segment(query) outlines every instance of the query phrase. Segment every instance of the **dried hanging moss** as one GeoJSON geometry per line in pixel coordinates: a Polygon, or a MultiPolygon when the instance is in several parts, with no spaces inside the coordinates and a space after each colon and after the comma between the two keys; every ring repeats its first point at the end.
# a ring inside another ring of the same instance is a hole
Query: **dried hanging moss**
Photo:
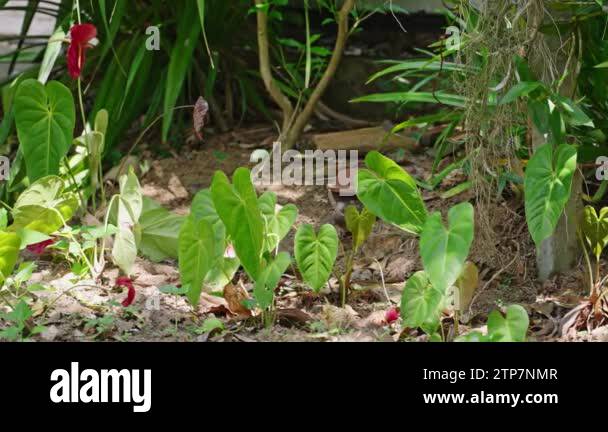
{"type": "Polygon", "coordinates": [[[488,0],[482,2],[462,1],[460,5],[460,15],[467,27],[463,29],[461,49],[456,53],[456,61],[467,66],[473,75],[457,76],[454,84],[457,92],[467,98],[464,113],[464,125],[466,133],[466,150],[471,167],[471,175],[477,200],[477,215],[479,239],[480,252],[487,257],[495,256],[497,240],[492,221],[492,213],[498,198],[499,181],[503,172],[523,173],[515,153],[518,146],[519,132],[528,124],[526,108],[522,103],[495,105],[496,100],[517,82],[515,56],[527,57],[536,63],[550,65],[541,72],[541,80],[549,77],[554,61],[542,38],[538,38],[538,29],[544,18],[546,9],[542,0],[513,1],[509,0],[488,0]]]}

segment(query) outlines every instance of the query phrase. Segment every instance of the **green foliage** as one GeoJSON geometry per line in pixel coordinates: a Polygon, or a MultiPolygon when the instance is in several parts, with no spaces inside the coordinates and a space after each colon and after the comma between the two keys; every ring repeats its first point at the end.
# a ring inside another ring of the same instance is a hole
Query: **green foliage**
{"type": "Polygon", "coordinates": [[[344,213],[347,230],[353,235],[353,247],[356,252],[368,238],[372,231],[377,218],[365,207],[359,214],[356,207],[351,205],[346,208],[344,213]]]}
{"type": "Polygon", "coordinates": [[[576,149],[570,145],[562,144],[554,150],[552,144],[546,144],[536,150],[527,167],[524,186],[525,192],[525,202],[526,218],[529,230],[535,243],[539,247],[543,240],[552,235],[568,200],[570,195],[573,176],[576,168],[577,156],[576,149]]]}
{"type": "Polygon", "coordinates": [[[393,161],[377,152],[373,151],[366,156],[365,162],[368,169],[358,170],[358,189],[357,196],[369,211],[385,221],[393,224],[406,231],[416,234],[421,232],[427,216],[427,211],[419,191],[412,177],[393,161]]]}
{"type": "Polygon", "coordinates": [[[186,220],[181,228],[179,238],[179,266],[182,284],[189,287],[187,294],[189,301],[194,305],[198,304],[204,281],[207,274],[212,267],[214,267],[219,257],[216,255],[215,238],[212,226],[206,219],[197,219],[192,213],[186,220]]]}
{"type": "Polygon", "coordinates": [[[317,234],[311,225],[306,224],[301,226],[296,233],[295,240],[294,250],[296,262],[305,282],[316,292],[319,292],[328,280],[330,276],[337,256],[339,240],[336,230],[332,225],[323,225],[317,234]]]}
{"type": "Polygon", "coordinates": [[[583,212],[583,216],[581,220],[581,230],[588,245],[598,261],[602,252],[608,243],[608,207],[605,207],[600,210],[599,217],[596,211],[592,206],[586,206],[583,212]]]}
{"type": "Polygon", "coordinates": [[[216,252],[216,256],[219,256],[217,265],[212,268],[207,275],[204,284],[207,287],[212,291],[222,290],[227,283],[229,283],[240,266],[239,258],[223,256],[229,243],[227,236],[226,229],[217,212],[209,189],[205,189],[197,193],[193,200],[191,207],[191,213],[198,219],[203,219],[209,222],[212,226],[215,237],[216,252]]]}
{"type": "Polygon", "coordinates": [[[424,226],[420,239],[420,251],[423,265],[434,288],[444,294],[456,281],[462,272],[474,237],[474,209],[470,203],[461,203],[451,208],[448,213],[448,229],[442,223],[441,214],[437,212],[429,216],[424,226]]]}
{"type": "Polygon", "coordinates": [[[507,308],[506,317],[499,311],[494,311],[489,315],[487,323],[487,336],[477,332],[472,332],[456,339],[457,341],[472,342],[522,342],[526,341],[526,336],[529,325],[529,318],[525,309],[519,305],[512,305],[507,308]]]}
{"type": "Polygon", "coordinates": [[[259,307],[263,310],[270,308],[273,304],[274,300],[274,292],[283,274],[291,262],[291,256],[286,252],[280,252],[261,272],[259,278],[255,281],[254,292],[254,297],[259,307]]]}
{"type": "Polygon", "coordinates": [[[144,197],[143,202],[142,212],[135,230],[136,241],[138,250],[145,256],[156,263],[164,260],[178,257],[178,239],[181,227],[184,222],[184,217],[175,214],[162,207],[155,202],[148,198],[144,197]]]}
{"type": "Polygon", "coordinates": [[[10,229],[14,231],[26,229],[46,234],[53,233],[71,219],[78,206],[78,199],[74,193],[64,191],[65,185],[64,181],[56,176],[50,176],[39,179],[20,195],[13,207],[12,214],[14,222],[10,229]]]}
{"type": "Polygon", "coordinates": [[[163,109],[163,126],[162,137],[165,142],[168,138],[174,109],[188,71],[193,53],[196,47],[196,43],[201,31],[201,26],[197,24],[198,19],[197,6],[195,2],[191,1],[185,3],[185,8],[181,14],[178,29],[177,38],[171,52],[171,56],[168,70],[167,83],[165,90],[163,109]]]}
{"type": "Polygon", "coordinates": [[[37,326],[30,330],[27,327],[28,320],[32,317],[33,313],[31,309],[25,301],[21,300],[10,313],[0,313],[0,318],[7,321],[10,324],[8,328],[0,331],[0,339],[4,339],[10,341],[24,341],[30,336],[41,333],[45,327],[37,326]]]}
{"type": "MultiPolygon", "coordinates": [[[[116,265],[123,271],[125,275],[130,276],[137,256],[137,247],[135,237],[134,229],[140,218],[143,207],[143,198],[139,182],[133,170],[130,169],[129,173],[121,177],[119,181],[120,185],[120,194],[115,196],[112,201],[116,203],[117,212],[116,217],[118,231],[114,239],[114,243],[112,251],[112,256],[116,265]]],[[[111,205],[109,211],[113,211],[111,205]]]]}
{"type": "Polygon", "coordinates": [[[14,233],[0,231],[0,286],[4,283],[5,279],[11,274],[16,263],[20,248],[21,241],[18,235],[14,233]]]}
{"type": "Polygon", "coordinates": [[[259,207],[265,224],[265,238],[266,240],[265,249],[270,252],[275,250],[288,233],[295,222],[299,211],[295,205],[289,204],[277,210],[277,197],[275,193],[271,192],[266,192],[258,198],[259,207]]]}
{"type": "Polygon", "coordinates": [[[15,117],[21,149],[24,155],[27,168],[28,176],[32,182],[46,176],[58,174],[61,161],[66,155],[71,145],[75,123],[75,108],[71,92],[61,83],[55,81],[48,83],[46,87],[36,80],[27,80],[20,84],[15,97],[15,117]]]}
{"type": "Polygon", "coordinates": [[[404,322],[404,326],[412,328],[422,328],[426,333],[433,334],[439,326],[439,316],[444,297],[444,293],[433,286],[426,272],[420,271],[411,276],[406,283],[403,291],[401,303],[401,314],[404,322]]]}
{"type": "Polygon", "coordinates": [[[249,170],[242,168],[238,168],[233,175],[233,185],[223,172],[217,172],[214,177],[211,188],[211,194],[216,211],[226,228],[227,233],[233,241],[236,254],[248,275],[254,280],[258,278],[261,268],[261,259],[263,243],[264,225],[255,190],[252,183],[249,170]]]}

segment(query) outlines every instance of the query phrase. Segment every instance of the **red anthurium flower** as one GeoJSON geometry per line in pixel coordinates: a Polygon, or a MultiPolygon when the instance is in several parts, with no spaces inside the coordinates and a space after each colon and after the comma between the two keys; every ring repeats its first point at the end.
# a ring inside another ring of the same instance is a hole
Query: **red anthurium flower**
{"type": "Polygon", "coordinates": [[[27,246],[27,250],[32,253],[38,256],[42,255],[46,252],[46,248],[54,244],[56,240],[50,239],[45,241],[27,246]]]}
{"type": "Polygon", "coordinates": [[[391,307],[393,308],[388,309],[385,314],[385,319],[386,323],[390,324],[397,320],[398,319],[400,314],[399,313],[398,309],[395,307],[391,307]]]}
{"type": "Polygon", "coordinates": [[[132,280],[128,277],[119,277],[116,281],[116,286],[124,287],[128,289],[127,297],[122,303],[123,306],[126,307],[130,306],[133,302],[135,298],[135,289],[132,280]]]}
{"type": "Polygon", "coordinates": [[[80,78],[85,62],[85,50],[91,47],[90,42],[97,37],[97,30],[95,26],[91,24],[79,24],[72,27],[70,31],[71,39],[67,55],[67,63],[70,76],[74,79],[80,78]]]}

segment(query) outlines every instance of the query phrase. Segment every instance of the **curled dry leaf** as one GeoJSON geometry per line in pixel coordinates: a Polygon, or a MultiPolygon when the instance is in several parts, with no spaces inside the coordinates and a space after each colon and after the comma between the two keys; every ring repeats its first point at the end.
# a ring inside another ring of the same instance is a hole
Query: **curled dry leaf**
{"type": "Polygon", "coordinates": [[[199,97],[194,107],[193,114],[193,124],[195,133],[198,139],[203,140],[202,131],[206,124],[206,118],[209,111],[209,105],[207,101],[203,97],[199,97]]]}
{"type": "Polygon", "coordinates": [[[228,309],[233,315],[248,317],[252,316],[252,312],[244,306],[244,302],[251,299],[250,295],[240,281],[236,284],[229,284],[224,287],[224,299],[227,301],[228,309]]]}

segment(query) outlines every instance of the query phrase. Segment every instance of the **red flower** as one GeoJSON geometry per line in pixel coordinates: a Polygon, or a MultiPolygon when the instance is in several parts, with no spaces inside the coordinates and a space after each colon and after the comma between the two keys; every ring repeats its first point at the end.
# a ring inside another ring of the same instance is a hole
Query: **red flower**
{"type": "Polygon", "coordinates": [[[80,77],[85,63],[85,50],[91,47],[90,42],[97,37],[97,30],[95,26],[91,24],[79,24],[72,27],[70,31],[71,41],[68,49],[67,58],[67,64],[69,73],[72,78],[76,79],[80,77]]]}
{"type": "Polygon", "coordinates": [[[45,241],[27,246],[27,250],[32,253],[38,256],[42,256],[46,251],[46,247],[53,245],[55,242],[55,240],[51,239],[45,241]]]}
{"type": "Polygon", "coordinates": [[[393,307],[389,309],[388,309],[385,314],[385,321],[389,324],[393,323],[395,321],[399,318],[399,312],[397,308],[393,307]]]}
{"type": "Polygon", "coordinates": [[[129,277],[119,277],[116,281],[116,286],[125,287],[128,289],[127,297],[122,303],[123,306],[126,307],[130,306],[134,301],[136,292],[132,281],[129,277]]]}

